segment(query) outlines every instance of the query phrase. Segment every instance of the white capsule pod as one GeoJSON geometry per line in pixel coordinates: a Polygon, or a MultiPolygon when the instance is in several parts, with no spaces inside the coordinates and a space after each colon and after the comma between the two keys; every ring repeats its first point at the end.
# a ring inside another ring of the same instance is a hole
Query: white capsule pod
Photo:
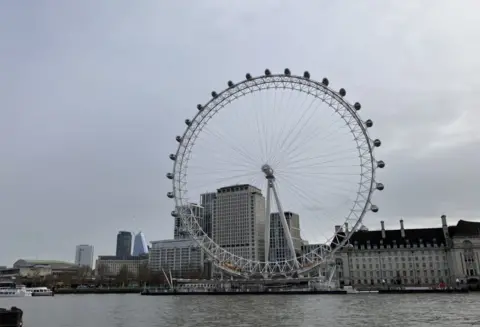
{"type": "Polygon", "coordinates": [[[174,177],[173,173],[167,173],[166,176],[168,179],[172,180],[174,177]]]}
{"type": "Polygon", "coordinates": [[[168,192],[167,195],[168,198],[174,198],[174,196],[173,192],[168,192]]]}
{"type": "Polygon", "coordinates": [[[176,159],[176,155],[174,154],[170,154],[169,157],[171,160],[175,161],[176,159]]]}
{"type": "Polygon", "coordinates": [[[379,211],[379,210],[378,206],[375,205],[371,205],[371,211],[375,213],[379,211]]]}

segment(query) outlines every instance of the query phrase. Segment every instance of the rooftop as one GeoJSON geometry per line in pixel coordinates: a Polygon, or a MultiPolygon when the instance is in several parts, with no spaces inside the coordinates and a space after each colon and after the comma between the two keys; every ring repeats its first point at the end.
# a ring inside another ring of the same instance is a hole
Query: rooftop
{"type": "MultiPolygon", "coordinates": [[[[442,226],[435,228],[403,229],[404,234],[402,235],[402,228],[391,230],[384,230],[385,236],[382,235],[382,230],[363,231],[361,230],[352,234],[349,240],[349,243],[355,246],[369,246],[373,247],[388,246],[408,246],[410,245],[425,246],[429,245],[434,246],[439,246],[447,244],[442,226]]],[[[480,222],[475,222],[460,220],[456,226],[448,226],[448,232],[451,237],[480,237],[480,222]]]]}
{"type": "Polygon", "coordinates": [[[38,265],[47,265],[52,267],[53,268],[69,267],[78,266],[73,263],[64,261],[54,260],[35,260],[23,259],[19,259],[12,265],[15,267],[26,267],[38,265]]]}

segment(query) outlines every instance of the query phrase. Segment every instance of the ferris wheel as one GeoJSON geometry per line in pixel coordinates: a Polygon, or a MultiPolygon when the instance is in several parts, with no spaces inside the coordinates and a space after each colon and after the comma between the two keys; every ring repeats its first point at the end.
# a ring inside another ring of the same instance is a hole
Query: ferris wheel
{"type": "Polygon", "coordinates": [[[377,212],[379,208],[371,202],[374,190],[384,190],[384,185],[375,179],[376,168],[385,168],[385,163],[374,158],[374,148],[381,146],[381,140],[370,138],[367,130],[373,126],[372,120],[362,120],[359,115],[360,103],[351,104],[345,100],[346,92],[342,87],[338,92],[329,87],[329,81],[326,77],[320,82],[311,79],[308,71],[296,76],[287,69],[277,75],[267,69],[262,76],[255,77],[249,74],[240,82],[228,81],[227,88],[220,92],[212,91],[210,100],[203,105],[197,105],[197,112],[193,119],[185,119],[186,128],[183,134],[176,137],[178,149],[168,157],[174,162],[172,171],[165,176],[172,181],[173,190],[166,194],[176,202],[172,214],[180,223],[183,232],[196,241],[218,267],[231,274],[248,278],[260,274],[265,277],[280,274],[286,276],[304,273],[332,259],[335,252],[345,246],[352,234],[362,226],[362,220],[368,211],[377,212]],[[213,201],[197,201],[202,194],[212,194],[213,201]],[[330,229],[330,221],[334,219],[335,229],[330,229]],[[305,231],[300,231],[300,225],[306,226],[305,231]]]}

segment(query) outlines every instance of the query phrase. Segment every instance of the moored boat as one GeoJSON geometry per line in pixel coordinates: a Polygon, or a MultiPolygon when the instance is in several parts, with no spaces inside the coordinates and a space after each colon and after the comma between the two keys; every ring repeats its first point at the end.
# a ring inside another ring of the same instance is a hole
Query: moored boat
{"type": "Polygon", "coordinates": [[[0,297],[27,297],[32,295],[32,292],[28,291],[26,287],[23,285],[18,285],[12,282],[3,282],[1,283],[0,284],[0,297]]]}
{"type": "Polygon", "coordinates": [[[52,296],[54,295],[53,291],[49,289],[46,287],[35,287],[26,289],[32,293],[32,296],[52,296]]]}

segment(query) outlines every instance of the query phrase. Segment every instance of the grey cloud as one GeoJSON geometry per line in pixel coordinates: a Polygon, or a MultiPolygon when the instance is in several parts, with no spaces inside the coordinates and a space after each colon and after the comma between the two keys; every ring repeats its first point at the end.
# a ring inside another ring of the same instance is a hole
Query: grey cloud
{"type": "Polygon", "coordinates": [[[114,252],[115,233],[117,229],[143,230],[149,240],[172,236],[171,203],[164,195],[171,187],[163,175],[172,168],[167,156],[175,149],[174,137],[184,129],[183,120],[195,114],[195,105],[208,99],[211,89],[220,90],[229,79],[240,80],[247,71],[257,75],[268,67],[275,71],[287,67],[296,72],[308,69],[314,78],[329,77],[334,88],[346,87],[349,100],[363,102],[362,116],[376,121],[371,135],[385,141],[377,156],[386,160],[389,168],[379,174],[386,186],[384,193],[374,197],[381,211],[367,217],[366,224],[376,226],[381,218],[394,226],[399,217],[405,217],[407,225],[437,223],[439,214],[448,213],[451,222],[460,217],[474,219],[478,210],[478,142],[476,129],[463,127],[459,132],[468,141],[450,145],[452,137],[442,132],[465,112],[469,114],[470,127],[479,121],[477,93],[480,89],[479,44],[472,41],[480,38],[477,1],[464,1],[460,7],[449,1],[413,2],[301,2],[229,2],[207,1],[188,4],[155,1],[136,3],[121,1],[110,4],[84,0],[81,5],[72,3],[38,4],[0,3],[0,111],[0,211],[2,229],[22,232],[2,233],[0,264],[10,264],[19,257],[38,257],[72,260],[76,243],[93,243],[98,255],[114,252]]]}

